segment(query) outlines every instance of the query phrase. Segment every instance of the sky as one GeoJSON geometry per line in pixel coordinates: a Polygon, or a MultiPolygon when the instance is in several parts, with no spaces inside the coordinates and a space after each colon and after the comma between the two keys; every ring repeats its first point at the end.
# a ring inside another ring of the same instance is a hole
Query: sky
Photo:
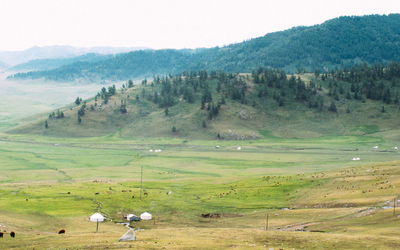
{"type": "Polygon", "coordinates": [[[271,32],[283,30],[296,26],[307,26],[321,23],[327,20],[344,15],[358,15],[400,13],[400,5],[398,0],[305,0],[298,1],[278,0],[129,0],[0,0],[0,51],[26,49],[33,46],[62,45],[69,45],[79,47],[109,46],[118,47],[147,47],[155,49],[168,48],[193,48],[221,46],[261,36],[271,32]]]}

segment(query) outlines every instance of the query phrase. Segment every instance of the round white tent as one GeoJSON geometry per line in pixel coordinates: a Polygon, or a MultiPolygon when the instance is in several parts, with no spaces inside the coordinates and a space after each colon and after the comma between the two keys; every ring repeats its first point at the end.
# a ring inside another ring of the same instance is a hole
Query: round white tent
{"type": "Polygon", "coordinates": [[[128,214],[126,217],[128,221],[130,221],[132,217],[138,217],[134,214],[128,214]]]}
{"type": "Polygon", "coordinates": [[[150,213],[146,212],[142,213],[140,216],[141,220],[151,220],[152,219],[152,215],[150,213]]]}
{"type": "Polygon", "coordinates": [[[90,221],[93,222],[103,222],[105,218],[99,213],[94,213],[94,214],[90,216],[90,221]]]}

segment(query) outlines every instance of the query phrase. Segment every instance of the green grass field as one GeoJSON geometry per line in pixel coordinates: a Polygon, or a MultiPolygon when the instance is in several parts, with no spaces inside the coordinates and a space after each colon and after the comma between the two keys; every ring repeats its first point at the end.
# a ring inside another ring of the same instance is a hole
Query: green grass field
{"type": "Polygon", "coordinates": [[[334,136],[305,139],[284,139],[271,136],[265,131],[261,131],[265,139],[249,141],[189,140],[163,138],[145,139],[129,139],[121,136],[117,133],[101,137],[79,138],[59,138],[30,135],[18,135],[2,134],[0,138],[0,164],[2,174],[0,178],[0,222],[2,230],[17,232],[18,240],[8,237],[1,239],[3,248],[50,248],[55,246],[65,248],[122,248],[126,247],[151,248],[187,248],[200,247],[199,241],[204,242],[203,248],[253,247],[258,248],[269,247],[311,249],[340,248],[395,248],[400,246],[400,242],[396,236],[398,219],[390,210],[379,209],[396,196],[400,188],[399,153],[393,149],[395,142],[373,135],[334,136]],[[132,224],[133,228],[145,230],[137,232],[138,242],[118,243],[118,239],[127,229],[113,222],[124,222],[123,215],[129,213],[139,214],[147,210],[155,216],[155,221],[132,224]],[[100,225],[100,232],[95,234],[95,224],[88,222],[88,216],[99,210],[108,217],[108,221],[100,225]],[[143,166],[143,190],[146,194],[140,199],[140,170],[143,166]],[[203,213],[221,214],[221,218],[202,218],[203,213]],[[265,213],[269,213],[269,230],[265,231],[265,213]],[[57,230],[66,229],[67,235],[56,235],[57,230]],[[352,157],[360,157],[361,161],[352,161],[352,157]],[[376,144],[380,149],[373,149],[376,144]],[[155,149],[163,150],[156,153],[155,149]]]}

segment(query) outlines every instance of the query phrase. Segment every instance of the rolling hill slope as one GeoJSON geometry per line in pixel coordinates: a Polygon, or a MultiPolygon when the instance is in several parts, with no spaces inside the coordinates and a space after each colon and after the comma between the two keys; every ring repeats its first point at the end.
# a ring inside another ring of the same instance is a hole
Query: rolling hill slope
{"type": "Polygon", "coordinates": [[[148,77],[157,74],[177,73],[187,70],[223,70],[229,72],[250,72],[254,69],[260,67],[282,68],[290,72],[302,70],[312,71],[316,68],[323,70],[329,70],[337,68],[350,67],[356,63],[366,62],[372,64],[376,62],[381,63],[387,63],[393,61],[400,61],[400,14],[392,14],[385,16],[374,15],[358,17],[342,17],[330,20],[318,25],[307,27],[297,27],[287,30],[268,34],[261,37],[219,48],[188,50],[171,50],[139,51],[122,54],[110,59],[92,63],[77,63],[51,70],[17,74],[11,77],[22,79],[29,78],[43,78],[52,80],[67,81],[78,79],[86,79],[94,81],[103,79],[114,80],[126,80],[132,78],[148,77]]]}
{"type": "Polygon", "coordinates": [[[400,65],[395,63],[386,68],[377,65],[370,67],[363,65],[344,72],[340,70],[329,74],[315,75],[311,74],[287,75],[283,71],[260,69],[252,74],[234,74],[212,71],[210,75],[205,71],[186,73],[164,77],[155,77],[152,82],[144,81],[137,86],[128,81],[119,91],[114,87],[102,88],[94,98],[84,101],[77,98],[76,104],[53,113],[48,116],[13,129],[10,133],[29,133],[53,136],[73,137],[88,136],[100,136],[118,133],[125,137],[147,138],[152,137],[168,137],[221,139],[236,140],[261,138],[266,136],[293,137],[314,137],[343,134],[371,134],[383,131],[392,131],[394,136],[399,136],[397,125],[400,121],[399,111],[400,65]]]}

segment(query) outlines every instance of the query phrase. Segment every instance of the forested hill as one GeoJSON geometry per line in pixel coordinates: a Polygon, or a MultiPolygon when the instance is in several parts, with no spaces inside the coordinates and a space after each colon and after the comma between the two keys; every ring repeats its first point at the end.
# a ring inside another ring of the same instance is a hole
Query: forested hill
{"type": "Polygon", "coordinates": [[[198,139],[255,139],[267,136],[292,137],[314,137],[345,134],[355,135],[391,131],[390,136],[400,138],[399,126],[400,120],[400,63],[391,63],[387,66],[379,65],[369,66],[365,64],[327,73],[307,73],[296,75],[287,75],[284,71],[258,68],[250,74],[242,74],[200,70],[165,76],[155,76],[152,81],[143,80],[141,84],[135,85],[130,80],[117,89],[115,86],[103,87],[95,97],[87,100],[77,97],[74,104],[54,111],[49,114],[34,118],[8,132],[68,137],[85,136],[101,136],[117,133],[123,136],[142,138],[157,137],[161,138],[176,137],[198,139]]]}
{"type": "Polygon", "coordinates": [[[330,20],[322,24],[309,27],[297,27],[281,32],[274,33],[242,43],[236,44],[220,49],[217,57],[209,62],[208,67],[213,68],[223,64],[224,70],[235,71],[247,71],[259,66],[267,66],[286,69],[292,72],[300,68],[304,68],[310,71],[316,68],[339,68],[350,67],[361,62],[372,63],[376,62],[380,63],[400,60],[400,14],[393,14],[388,16],[375,15],[359,17],[342,17],[330,20]]]}
{"type": "Polygon", "coordinates": [[[289,72],[295,72],[300,69],[310,71],[317,68],[322,71],[340,68],[349,67],[356,63],[366,62],[370,64],[377,62],[382,63],[393,61],[400,61],[400,14],[383,15],[373,15],[358,17],[341,17],[327,21],[322,24],[308,27],[297,27],[284,31],[271,33],[261,37],[219,48],[191,50],[170,50],[138,51],[118,55],[110,59],[93,63],[77,63],[64,66],[53,70],[23,73],[14,75],[15,78],[43,78],[64,81],[78,79],[101,80],[99,79],[119,80],[149,76],[156,74],[171,74],[187,70],[223,70],[227,72],[249,72],[256,67],[268,67],[284,69],[289,72]]]}
{"type": "Polygon", "coordinates": [[[192,63],[193,54],[185,50],[142,50],[123,54],[119,54],[112,58],[97,62],[81,61],[63,66],[52,70],[44,71],[35,71],[24,73],[18,73],[10,77],[19,78],[33,78],[31,79],[43,78],[56,81],[72,81],[78,79],[90,80],[92,81],[108,79],[109,80],[117,80],[135,78],[146,76],[150,76],[154,74],[165,74],[183,71],[192,63]]]}
{"type": "Polygon", "coordinates": [[[29,61],[28,62],[16,65],[8,69],[12,71],[29,71],[36,70],[34,71],[43,70],[49,70],[61,67],[62,66],[71,64],[79,62],[96,62],[105,60],[113,57],[113,55],[106,55],[91,53],[75,57],[65,58],[55,58],[37,59],[29,61]]]}

